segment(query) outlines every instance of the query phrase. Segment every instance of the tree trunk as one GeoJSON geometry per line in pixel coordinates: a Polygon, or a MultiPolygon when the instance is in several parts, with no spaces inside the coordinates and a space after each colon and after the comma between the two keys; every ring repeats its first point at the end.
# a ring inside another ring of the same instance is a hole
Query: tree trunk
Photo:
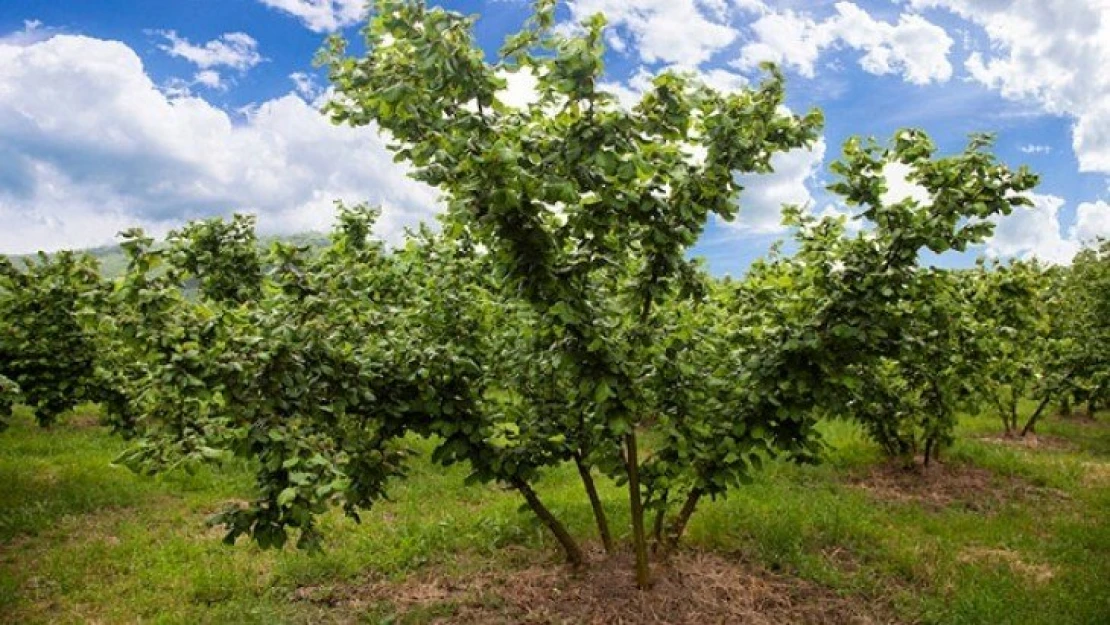
{"type": "Polygon", "coordinates": [[[700,489],[694,487],[688,495],[686,500],[683,506],[675,520],[668,535],[668,549],[676,547],[684,534],[688,522],[696,509],[697,504],[703,493],[700,489]]]}
{"type": "Polygon", "coordinates": [[[613,553],[613,543],[607,520],[606,514],[597,492],[596,487],[589,468],[585,463],[581,453],[576,452],[574,455],[575,463],[587,494],[589,498],[602,543],[607,553],[613,553]]]}
{"type": "MultiPolygon", "coordinates": [[[[1064,376],[1056,387],[1047,390],[1044,397],[1039,405],[1022,430],[1021,437],[1023,438],[1030,433],[1033,433],[1037,421],[1040,417],[1044,410],[1057,392],[1066,389],[1067,384],[1075,373],[1075,371],[1071,371],[1064,376]]],[[[1065,400],[1068,395],[1065,394],[1065,400]]]]}
{"type": "Polygon", "coordinates": [[[585,558],[580,548],[561,522],[544,506],[532,488],[522,479],[518,477],[512,479],[512,484],[524,497],[528,505],[536,515],[550,530],[562,547],[569,563],[575,567],[582,567],[585,563],[585,558]]]}
{"type": "Polygon", "coordinates": [[[1046,407],[1051,400],[1053,394],[1052,392],[1048,392],[1023,428],[1020,434],[1022,438],[1035,431],[1035,425],[1046,407]]]}
{"type": "Polygon", "coordinates": [[[663,542],[663,533],[666,509],[666,504],[665,501],[661,508],[656,511],[652,532],[653,542],[653,552],[657,550],[663,542]]]}
{"type": "Polygon", "coordinates": [[[626,456],[626,466],[629,479],[629,490],[631,518],[633,534],[633,543],[636,561],[635,566],[635,576],[637,585],[642,589],[648,589],[651,583],[645,534],[644,519],[644,512],[641,500],[636,433],[633,429],[625,436],[626,456]]]}

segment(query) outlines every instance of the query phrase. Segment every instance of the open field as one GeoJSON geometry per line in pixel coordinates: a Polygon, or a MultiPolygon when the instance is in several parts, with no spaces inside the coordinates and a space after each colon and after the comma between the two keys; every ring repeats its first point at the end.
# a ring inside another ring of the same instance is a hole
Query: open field
{"type": "MultiPolygon", "coordinates": [[[[0,441],[0,621],[7,623],[68,622],[262,623],[287,622],[427,623],[431,622],[739,622],[1110,623],[1110,416],[1046,420],[1037,447],[994,439],[1001,425],[988,416],[963,418],[957,443],[925,477],[884,465],[879,452],[852,426],[831,422],[824,428],[830,447],[823,465],[803,467],[775,464],[726,501],[707,503],[693,519],[685,549],[657,574],[657,593],[636,592],[623,555],[606,565],[595,548],[592,572],[578,577],[563,568],[549,535],[520,505],[519,496],[492,488],[463,487],[464,469],[442,470],[420,455],[409,479],[395,485],[392,502],[375,508],[359,525],[335,512],[325,517],[325,553],[264,552],[245,544],[230,548],[203,521],[226,501],[251,496],[250,474],[244,466],[159,478],[142,478],[109,463],[125,445],[95,424],[89,410],[80,410],[53,430],[39,430],[23,412],[0,441]]],[[[542,479],[539,492],[579,537],[591,541],[593,521],[571,466],[542,479]]],[[[625,492],[605,482],[601,491],[618,534],[627,526],[625,492]]],[[[426,453],[430,444],[414,441],[426,453]]]]}

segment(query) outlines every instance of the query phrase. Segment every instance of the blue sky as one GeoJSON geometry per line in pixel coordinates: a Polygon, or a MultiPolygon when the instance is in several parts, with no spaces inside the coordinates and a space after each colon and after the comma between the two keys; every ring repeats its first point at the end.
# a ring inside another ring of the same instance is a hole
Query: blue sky
{"type": "MultiPolygon", "coordinates": [[[[437,193],[407,179],[373,129],[334,128],[316,114],[327,85],[310,60],[327,33],[338,31],[355,38],[364,15],[361,0],[232,0],[52,1],[8,0],[0,4],[0,254],[110,243],[118,230],[137,224],[159,234],[189,219],[243,210],[258,213],[262,230],[281,233],[327,228],[333,199],[366,200],[386,208],[378,234],[395,242],[406,226],[435,217],[437,193]]],[[[1102,0],[861,0],[850,2],[783,0],[571,0],[560,5],[559,17],[568,24],[599,10],[609,16],[607,79],[612,90],[629,99],[653,75],[670,67],[697,72],[709,83],[728,90],[757,79],[760,60],[778,61],[788,76],[788,105],[797,112],[815,105],[824,110],[827,122],[822,141],[812,150],[781,155],[775,174],[749,180],[737,223],[711,223],[697,250],[717,273],[738,272],[783,234],[777,214],[782,202],[803,203],[819,214],[846,210],[824,191],[828,168],[846,137],[858,134],[884,138],[903,126],[924,127],[945,151],[958,150],[970,131],[996,132],[998,155],[1009,164],[1027,164],[1043,176],[1032,209],[1002,220],[993,239],[970,253],[942,258],[941,264],[965,265],[977,254],[1036,257],[1066,263],[1084,241],[1110,234],[1110,4],[1102,0]]],[[[501,0],[442,2],[446,7],[479,15],[478,41],[491,53],[531,12],[527,3],[501,0]]],[[[892,172],[894,193],[913,191],[892,172]]]]}

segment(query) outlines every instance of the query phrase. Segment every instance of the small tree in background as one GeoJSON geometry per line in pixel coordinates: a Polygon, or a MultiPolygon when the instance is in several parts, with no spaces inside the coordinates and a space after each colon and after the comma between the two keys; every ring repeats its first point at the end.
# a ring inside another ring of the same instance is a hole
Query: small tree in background
{"type": "Polygon", "coordinates": [[[832,412],[856,418],[888,453],[904,456],[922,450],[927,464],[951,438],[957,410],[974,404],[980,396],[983,330],[972,312],[968,293],[948,271],[920,268],[918,258],[922,248],[939,254],[949,250],[961,251],[987,237],[994,228],[990,216],[1008,214],[1015,208],[1031,204],[1025,194],[1038,180],[1024,168],[1012,171],[987,151],[990,137],[974,135],[964,152],[937,158],[935,145],[920,131],[906,130],[898,132],[888,148],[851,139],[845,146],[844,158],[830,167],[842,179],[828,187],[851,205],[861,206],[861,217],[874,224],[840,246],[821,245],[833,254],[827,313],[831,322],[843,316],[851,321],[830,327],[831,334],[841,340],[826,345],[831,354],[849,355],[867,345],[868,358],[849,358],[841,373],[830,372],[840,387],[831,389],[832,412]],[[886,187],[884,171],[891,162],[908,167],[908,181],[919,186],[927,198],[923,201],[908,197],[893,203],[884,202],[886,187]]]}
{"type": "Polygon", "coordinates": [[[1017,435],[1020,428],[1018,407],[1021,400],[1034,396],[1040,389],[1048,346],[1050,323],[1048,277],[1044,268],[1034,261],[1014,261],[1007,264],[981,262],[977,268],[962,275],[968,282],[976,318],[981,325],[980,340],[985,350],[980,362],[988,400],[1002,418],[1005,436],[1017,435]]]}
{"type": "Polygon", "coordinates": [[[193,222],[178,230],[170,232],[167,238],[168,263],[176,270],[189,276],[203,298],[220,303],[241,304],[261,297],[262,271],[262,257],[255,232],[255,216],[236,214],[229,220],[213,219],[193,222]]]}
{"type": "Polygon", "coordinates": [[[21,400],[21,393],[18,385],[5,376],[0,375],[0,432],[3,432],[9,425],[9,421],[14,405],[21,400]]]}
{"type": "Polygon", "coordinates": [[[1057,398],[1070,396],[1095,402],[1105,398],[1110,380],[1110,241],[1103,240],[1076,253],[1070,267],[1059,268],[1051,273],[1050,300],[1051,314],[1039,404],[1020,432],[1023,437],[1035,432],[1036,425],[1048,406],[1057,398]]]}
{"type": "Polygon", "coordinates": [[[93,338],[81,327],[78,312],[86,298],[101,285],[95,261],[90,256],[64,251],[49,256],[41,253],[35,258],[24,259],[22,269],[0,256],[0,373],[20,388],[25,401],[34,408],[37,421],[41,426],[50,426],[63,413],[84,401],[97,399],[94,381],[96,352],[93,338]]]}

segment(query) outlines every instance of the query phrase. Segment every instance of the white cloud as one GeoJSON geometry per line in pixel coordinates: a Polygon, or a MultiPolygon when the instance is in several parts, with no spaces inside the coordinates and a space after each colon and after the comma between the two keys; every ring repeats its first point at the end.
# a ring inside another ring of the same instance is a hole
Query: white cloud
{"type": "Polygon", "coordinates": [[[513,72],[505,71],[498,72],[498,77],[506,81],[506,87],[497,93],[497,98],[503,103],[511,107],[521,109],[527,107],[538,99],[538,80],[531,67],[526,67],[513,72]]]}
{"type": "Polygon", "coordinates": [[[1058,196],[1034,193],[1029,195],[1034,204],[1032,208],[1018,208],[1008,216],[995,218],[996,227],[993,236],[986,242],[986,252],[992,256],[1035,257],[1047,262],[1059,264],[1068,264],[1078,250],[1099,237],[1110,237],[1110,205],[1103,201],[1082,203],[1077,207],[1075,224],[1068,228],[1062,227],[1060,215],[1066,201],[1058,196]]]}
{"type": "Polygon", "coordinates": [[[917,84],[946,81],[952,76],[952,68],[947,56],[954,42],[944,29],[915,14],[901,14],[895,24],[877,20],[851,2],[836,2],[836,13],[823,21],[791,10],[776,12],[769,9],[750,26],[754,37],[741,48],[737,66],[750,70],[763,61],[771,61],[792,67],[805,77],[814,77],[816,64],[823,51],[830,48],[845,47],[863,52],[859,65],[867,72],[879,75],[901,73],[906,81],[917,84]]]}
{"type": "Polygon", "coordinates": [[[750,174],[737,178],[744,187],[739,200],[740,209],[737,217],[729,226],[755,234],[782,233],[781,213],[784,203],[804,206],[814,204],[815,200],[808,187],[819,172],[826,150],[826,143],[822,136],[811,149],[799,148],[772,156],[773,174],[750,174]]]}
{"type": "Polygon", "coordinates": [[[316,32],[331,32],[358,22],[366,15],[366,0],[258,0],[263,4],[296,17],[307,27],[316,32]]]}
{"type": "Polygon", "coordinates": [[[122,43],[75,36],[60,35],[28,46],[0,45],[0,224],[0,252],[13,253],[110,243],[118,229],[138,225],[160,232],[192,218],[243,210],[258,213],[263,231],[288,232],[328,224],[333,198],[370,201],[384,206],[378,233],[395,241],[404,226],[430,217],[437,210],[436,191],[405,177],[404,167],[394,164],[379,135],[371,128],[354,129],[332,125],[301,97],[291,94],[251,107],[240,121],[198,97],[167,95],[152,82],[135,52],[122,43]]]}
{"type": "Polygon", "coordinates": [[[307,101],[313,101],[321,95],[323,91],[313,76],[304,72],[295,72],[289,75],[290,80],[294,83],[295,91],[303,98],[307,101]]]}
{"type": "Polygon", "coordinates": [[[174,30],[157,32],[169,42],[158,47],[174,57],[182,58],[194,64],[203,70],[223,66],[241,71],[245,71],[255,66],[264,60],[257,50],[257,41],[247,34],[240,32],[227,33],[214,40],[201,44],[195,44],[177,35],[174,30]]]}
{"type": "Polygon", "coordinates": [[[899,162],[891,162],[884,165],[882,173],[885,180],[887,189],[880,198],[884,205],[891,205],[910,198],[921,204],[925,204],[932,200],[928,190],[916,183],[909,181],[908,177],[912,171],[911,167],[899,162]]]}
{"type": "Polygon", "coordinates": [[[1063,198],[1051,195],[1030,194],[1035,206],[1028,208],[1019,208],[1009,215],[995,219],[996,227],[993,235],[987,242],[987,253],[992,256],[1005,256],[1036,257],[1047,262],[1060,264],[1069,262],[1079,248],[1077,244],[1062,235],[1060,226],[1059,213],[1065,202],[1063,198]]]}
{"type": "Polygon", "coordinates": [[[1099,238],[1110,238],[1110,204],[1104,201],[1098,201],[1089,203],[1080,203],[1077,208],[1077,218],[1075,226],[1071,229],[1071,237],[1081,243],[1089,243],[1099,238]]]}
{"type": "Polygon", "coordinates": [[[617,100],[617,105],[625,109],[631,109],[641,100],[643,93],[641,90],[619,82],[601,82],[598,86],[599,90],[606,92],[614,96],[617,100]]]}
{"type": "Polygon", "coordinates": [[[44,27],[42,21],[31,19],[23,21],[24,26],[22,30],[13,32],[6,35],[0,36],[0,45],[23,46],[30,45],[48,39],[56,34],[58,30],[48,27],[44,27]]]}
{"type": "Polygon", "coordinates": [[[754,38],[741,48],[738,66],[747,69],[756,68],[759,63],[767,61],[792,67],[805,77],[814,77],[815,65],[822,50],[831,44],[826,29],[820,28],[817,22],[808,16],[798,14],[792,11],[786,11],[782,13],[771,13],[758,18],[751,26],[754,38]]]}
{"type": "Polygon", "coordinates": [[[208,69],[197,72],[194,76],[194,82],[209,88],[219,90],[227,90],[227,85],[218,71],[208,69]]]}
{"type": "Polygon", "coordinates": [[[191,80],[178,77],[171,77],[160,86],[161,91],[169,97],[175,98],[190,97],[194,95],[194,87],[199,86],[216,91],[227,91],[231,83],[216,70],[207,69],[196,72],[191,80]]]}
{"type": "Polygon", "coordinates": [[[952,68],[947,58],[953,42],[944,29],[915,14],[902,14],[894,25],[876,20],[853,4],[846,2],[841,2],[836,5],[838,16],[833,22],[833,32],[848,46],[865,52],[860,64],[866,71],[881,75],[901,71],[907,81],[917,84],[946,81],[952,76],[952,68]]]}
{"type": "Polygon", "coordinates": [[[722,92],[731,92],[736,91],[748,85],[750,81],[745,77],[737,73],[721,68],[711,68],[702,70],[697,72],[698,78],[708,86],[722,92]]]}
{"type": "Polygon", "coordinates": [[[694,68],[710,59],[713,55],[733,42],[737,38],[738,32],[724,21],[724,2],[699,2],[692,0],[570,0],[567,4],[574,22],[579,22],[597,13],[604,13],[612,31],[606,36],[610,46],[617,50],[634,47],[641,61],[651,64],[658,63],[677,64],[687,68],[694,68]]]}
{"type": "Polygon", "coordinates": [[[1110,1],[1099,0],[911,0],[915,7],[944,8],[982,27],[991,43],[989,52],[972,52],[965,65],[973,79],[1000,92],[1005,98],[1037,101],[1047,112],[1074,117],[1073,146],[1081,171],[1110,173],[1110,70],[1110,1]]]}
{"type": "Polygon", "coordinates": [[[1029,154],[1047,154],[1051,153],[1052,149],[1050,145],[1031,144],[1021,145],[1019,149],[1022,153],[1029,154]]]}

